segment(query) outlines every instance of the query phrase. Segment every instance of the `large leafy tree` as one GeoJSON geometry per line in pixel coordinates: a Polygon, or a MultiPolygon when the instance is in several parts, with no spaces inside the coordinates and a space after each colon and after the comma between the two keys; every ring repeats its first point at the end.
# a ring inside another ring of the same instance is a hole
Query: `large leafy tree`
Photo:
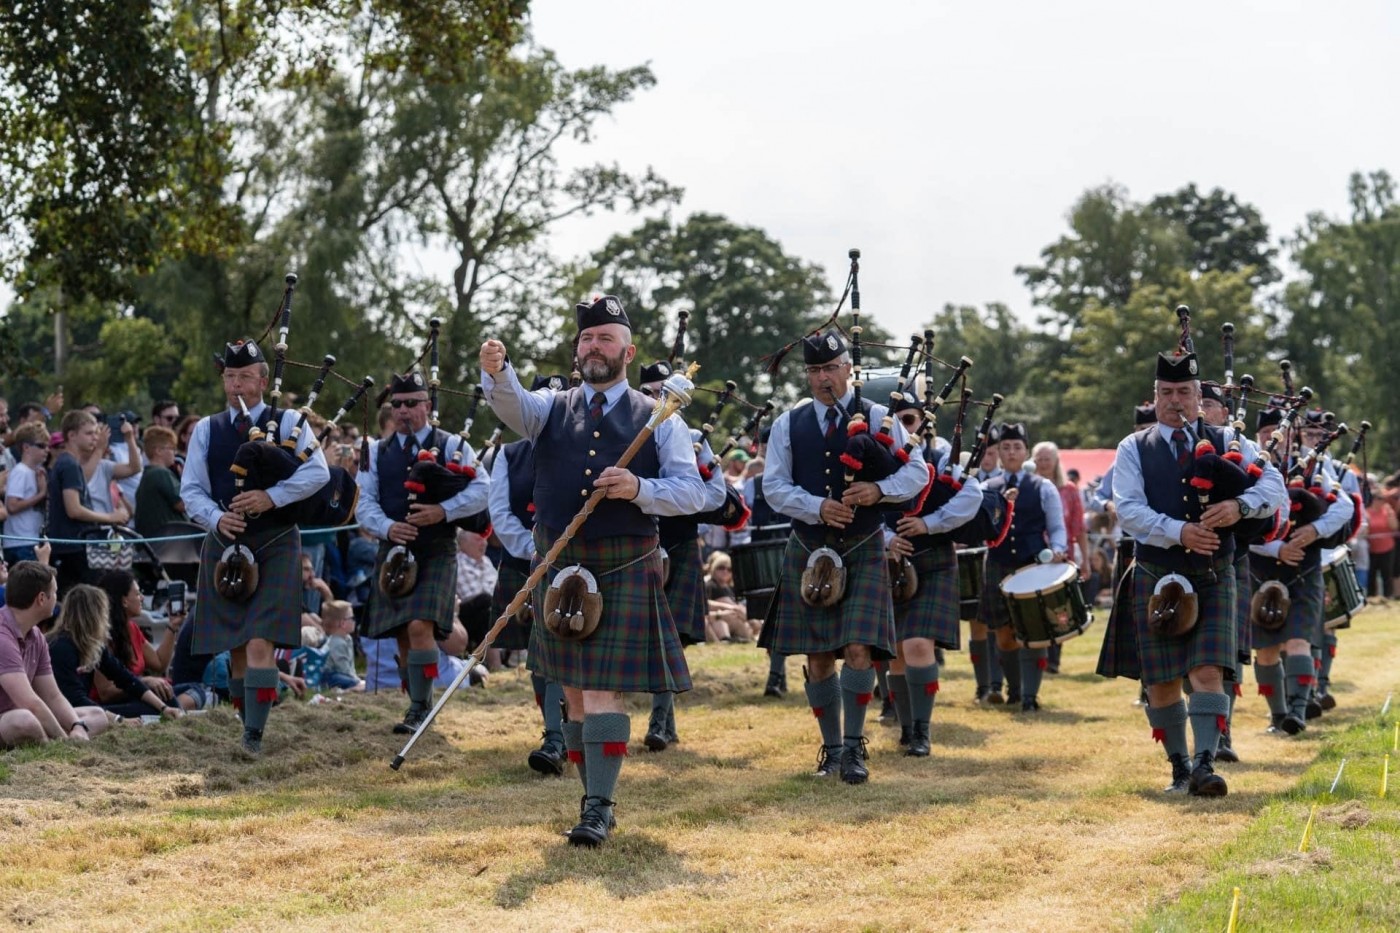
{"type": "Polygon", "coordinates": [[[1277,251],[1270,243],[1269,230],[1257,208],[1218,187],[1203,195],[1193,182],[1173,193],[1153,198],[1147,206],[1147,212],[1165,219],[1179,228],[1186,236],[1185,265],[1199,273],[1211,271],[1233,272],[1251,269],[1250,282],[1258,288],[1278,281],[1282,277],[1274,263],[1277,251]]]}

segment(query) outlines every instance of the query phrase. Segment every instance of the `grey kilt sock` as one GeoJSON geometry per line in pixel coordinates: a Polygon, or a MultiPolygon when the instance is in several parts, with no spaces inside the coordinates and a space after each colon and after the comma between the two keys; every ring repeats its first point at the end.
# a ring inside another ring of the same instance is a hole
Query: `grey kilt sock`
{"type": "Polygon", "coordinates": [[[279,682],[278,671],[275,667],[267,668],[256,668],[251,666],[245,669],[244,688],[244,728],[260,732],[264,729],[271,709],[277,699],[279,682]]]}
{"type": "Polygon", "coordinates": [[[1226,729],[1229,710],[1229,697],[1224,693],[1197,692],[1191,695],[1189,705],[1189,715],[1197,754],[1203,751],[1210,751],[1213,755],[1217,749],[1220,736],[1226,729]]]}
{"type": "Polygon", "coordinates": [[[867,708],[873,695],[876,677],[873,669],[857,670],[844,663],[839,676],[844,721],[843,744],[850,745],[858,744],[863,735],[867,708]]]}
{"type": "Polygon", "coordinates": [[[653,693],[648,732],[655,728],[664,733],[666,729],[667,717],[671,709],[674,695],[669,692],[653,693]]]}
{"type": "Polygon", "coordinates": [[[1166,707],[1146,707],[1146,715],[1155,741],[1161,742],[1168,757],[1179,755],[1184,758],[1189,757],[1186,738],[1187,708],[1185,701],[1178,702],[1166,707]]]}
{"type": "Polygon", "coordinates": [[[997,649],[1001,668],[1006,680],[1008,698],[1015,696],[1024,696],[1022,685],[1020,658],[1021,648],[1007,649],[997,649]]]}
{"type": "Polygon", "coordinates": [[[586,793],[587,789],[587,766],[584,752],[583,723],[577,722],[562,722],[561,729],[564,739],[568,760],[575,764],[577,771],[586,793]]]}
{"type": "Polygon", "coordinates": [[[785,676],[787,655],[782,654],[769,650],[769,673],[781,677],[785,676]]]}
{"type": "Polygon", "coordinates": [[[1330,685],[1330,673],[1336,653],[1338,644],[1337,636],[1333,633],[1326,633],[1321,658],[1321,666],[1318,676],[1318,690],[1322,693],[1328,692],[1330,685]]]}
{"type": "Polygon", "coordinates": [[[428,709],[432,704],[433,681],[436,676],[439,652],[436,647],[432,649],[409,649],[407,658],[408,680],[408,691],[411,708],[421,711],[428,709]]]}
{"type": "Polygon", "coordinates": [[[1313,672],[1314,676],[1309,695],[1309,699],[1315,699],[1321,688],[1321,673],[1323,665],[1323,657],[1325,653],[1323,648],[1314,645],[1311,649],[1311,656],[1313,660],[1314,671],[1313,672]]]}
{"type": "Polygon", "coordinates": [[[1048,663],[1048,648],[1020,648],[1019,653],[1019,666],[1021,694],[1023,698],[1032,698],[1037,696],[1043,679],[1044,672],[1048,663]]]}
{"type": "Polygon", "coordinates": [[[823,746],[840,746],[842,742],[841,716],[842,710],[842,693],[837,674],[833,674],[823,681],[808,681],[805,685],[805,690],[809,703],[818,722],[823,746]]]}
{"type": "Polygon", "coordinates": [[[882,698],[890,698],[888,679],[888,667],[887,662],[874,662],[873,667],[876,673],[877,682],[882,698]]]}
{"type": "Polygon", "coordinates": [[[1004,680],[1004,676],[995,631],[989,629],[985,641],[985,651],[987,660],[989,689],[1000,692],[1004,680]]]}
{"type": "Polygon", "coordinates": [[[547,679],[539,673],[531,672],[530,679],[535,701],[543,714],[545,707],[545,695],[548,683],[547,679]]]}
{"type": "Polygon", "coordinates": [[[602,713],[585,716],[583,727],[584,756],[587,764],[586,795],[592,797],[597,797],[612,801],[630,738],[630,717],[624,713],[602,713]]]}
{"type": "Polygon", "coordinates": [[[908,666],[905,672],[909,689],[908,705],[912,722],[930,723],[939,686],[939,665],[935,663],[924,667],[908,666]]]}
{"type": "Polygon", "coordinates": [[[561,735],[563,693],[560,686],[552,682],[546,682],[543,692],[543,699],[541,707],[546,736],[558,739],[561,735]]]}
{"type": "Polygon", "coordinates": [[[905,674],[888,673],[886,679],[886,684],[901,728],[908,728],[911,723],[911,701],[908,681],[905,674]]]}
{"type": "Polygon", "coordinates": [[[240,720],[243,718],[243,708],[245,700],[245,686],[243,678],[238,678],[230,677],[228,684],[229,698],[230,702],[235,708],[240,720]]]}
{"type": "Polygon", "coordinates": [[[1259,694],[1265,697],[1272,716],[1284,716],[1288,710],[1285,696],[1284,667],[1282,662],[1266,665],[1255,662],[1254,669],[1259,694]]]}
{"type": "Polygon", "coordinates": [[[988,647],[985,641],[970,640],[968,649],[971,663],[974,671],[976,686],[979,694],[988,689],[990,680],[990,662],[988,656],[988,647]]]}
{"type": "Polygon", "coordinates": [[[1309,654],[1287,654],[1284,659],[1284,672],[1286,679],[1286,692],[1288,713],[1300,719],[1305,719],[1307,702],[1311,694],[1312,686],[1315,680],[1313,657],[1309,654]]]}

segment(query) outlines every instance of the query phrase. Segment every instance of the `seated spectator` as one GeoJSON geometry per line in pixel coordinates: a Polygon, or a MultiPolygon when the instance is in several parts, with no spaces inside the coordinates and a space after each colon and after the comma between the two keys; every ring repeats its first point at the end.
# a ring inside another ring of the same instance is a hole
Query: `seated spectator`
{"type": "Polygon", "coordinates": [[[352,536],[348,545],[345,570],[347,591],[346,598],[355,608],[367,605],[371,589],[375,585],[374,572],[377,555],[377,541],[367,529],[359,528],[352,536]]]}
{"type": "Polygon", "coordinates": [[[303,553],[301,561],[303,589],[302,602],[302,626],[310,625],[320,628],[320,610],[323,602],[331,600],[334,596],[328,584],[322,579],[316,576],[311,558],[303,553]]]}
{"type": "MultiPolygon", "coordinates": [[[[98,425],[92,415],[83,411],[72,411],[65,415],[62,424],[63,434],[66,439],[65,449],[55,460],[48,479],[49,496],[48,509],[49,532],[51,537],[60,541],[75,541],[83,539],[89,530],[101,525],[125,524],[130,514],[121,506],[108,510],[99,510],[94,507],[80,461],[93,455],[99,443],[98,425]]],[[[54,545],[53,558],[61,595],[89,575],[85,546],[80,543],[58,543],[54,545]]]]}
{"type": "Polygon", "coordinates": [[[0,746],[7,748],[65,738],[83,742],[105,730],[110,722],[102,710],[90,707],[75,710],[60,690],[54,677],[47,642],[36,628],[40,622],[52,617],[58,591],[56,573],[49,568],[34,561],[22,561],[13,568],[7,588],[8,604],[0,609],[0,746]]]}
{"type": "Polygon", "coordinates": [[[136,492],[135,515],[135,529],[144,537],[156,537],[166,525],[185,520],[185,508],[180,498],[179,481],[172,468],[176,449],[176,436],[170,428],[153,426],[146,430],[143,441],[148,463],[136,492]]]}
{"type": "Polygon", "coordinates": [[[732,561],[724,551],[715,551],[706,562],[705,589],[708,609],[706,627],[707,641],[714,642],[726,640],[744,642],[753,640],[761,624],[756,620],[751,625],[745,606],[737,599],[733,584],[732,561]]]}
{"type": "Polygon", "coordinates": [[[125,717],[159,714],[167,718],[179,718],[185,711],[180,705],[162,698],[128,669],[109,649],[111,618],[106,594],[100,589],[87,585],[77,585],[66,596],[56,625],[48,638],[52,666],[55,679],[64,696],[75,709],[93,706],[94,679],[97,673],[116,687],[123,699],[101,704],[101,708],[119,721],[125,717]]]}
{"type": "Polygon", "coordinates": [[[360,692],[365,689],[364,681],[359,678],[355,670],[353,641],[354,623],[352,607],[348,602],[341,600],[332,600],[323,605],[322,621],[326,634],[325,650],[326,660],[321,672],[321,683],[323,687],[360,692]]]}
{"type": "MultiPolygon", "coordinates": [[[[183,613],[171,615],[158,646],[151,645],[138,622],[142,617],[142,595],[131,573],[114,569],[103,574],[97,585],[107,595],[110,620],[109,646],[118,660],[163,701],[177,701],[186,709],[204,708],[211,702],[208,693],[200,683],[174,685],[164,676],[169,668],[179,630],[187,616],[183,613]]],[[[120,702],[121,688],[99,672],[94,679],[94,698],[104,704],[120,702]]]]}
{"type": "MultiPolygon", "coordinates": [[[[399,668],[397,640],[393,637],[378,639],[360,638],[361,647],[366,657],[365,689],[370,692],[399,691],[406,675],[399,668]]],[[[438,675],[433,682],[436,687],[449,687],[464,665],[463,655],[470,640],[461,621],[455,621],[450,637],[438,641],[439,652],[438,675]]],[[[485,682],[488,672],[484,665],[476,664],[469,677],[468,686],[476,686],[485,682]]]]}
{"type": "Polygon", "coordinates": [[[4,560],[12,564],[36,558],[35,547],[41,536],[45,517],[42,506],[48,495],[47,480],[44,464],[49,452],[49,436],[45,425],[31,422],[21,426],[15,433],[15,440],[21,451],[21,459],[8,474],[8,482],[5,492],[5,505],[9,516],[5,519],[4,560]]]}

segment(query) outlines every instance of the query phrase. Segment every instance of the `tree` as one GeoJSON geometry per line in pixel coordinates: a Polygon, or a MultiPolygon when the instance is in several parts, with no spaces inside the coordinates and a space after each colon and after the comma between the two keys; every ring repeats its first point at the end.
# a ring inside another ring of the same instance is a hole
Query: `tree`
{"type": "Polygon", "coordinates": [[[1278,252],[1270,244],[1268,227],[1255,207],[1237,200],[1235,196],[1217,187],[1203,196],[1193,182],[1172,194],[1155,197],[1147,206],[1148,211],[1179,227],[1187,238],[1188,250],[1184,260],[1197,274],[1211,271],[1234,272],[1252,268],[1251,284],[1258,288],[1278,281],[1281,277],[1273,261],[1278,252]]]}

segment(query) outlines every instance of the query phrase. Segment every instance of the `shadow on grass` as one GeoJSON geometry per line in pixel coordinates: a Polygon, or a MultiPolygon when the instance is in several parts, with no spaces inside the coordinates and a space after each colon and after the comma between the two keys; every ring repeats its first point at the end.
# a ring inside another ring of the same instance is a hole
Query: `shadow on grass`
{"type": "Polygon", "coordinates": [[[570,882],[602,885],[615,899],[625,899],[680,886],[709,886],[722,879],[687,868],[682,858],[645,832],[623,831],[614,834],[603,848],[595,850],[570,846],[562,837],[556,850],[548,852],[543,865],[511,875],[497,888],[494,903],[503,909],[518,909],[527,903],[539,890],[570,882]]]}

